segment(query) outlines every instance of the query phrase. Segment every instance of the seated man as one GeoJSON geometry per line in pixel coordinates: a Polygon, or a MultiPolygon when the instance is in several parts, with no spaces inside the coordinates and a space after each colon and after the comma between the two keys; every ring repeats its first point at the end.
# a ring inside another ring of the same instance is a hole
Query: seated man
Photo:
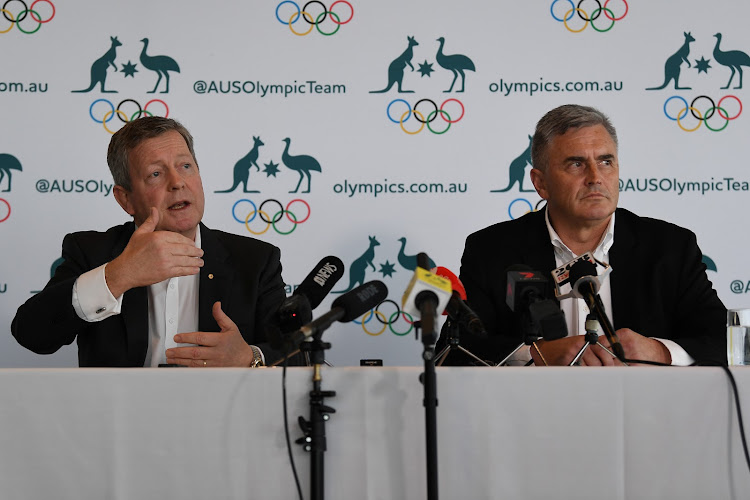
{"type": "Polygon", "coordinates": [[[172,118],[144,117],[130,122],[112,136],[106,159],[114,179],[113,197],[134,220],[103,232],[88,231],[69,234],[63,239],[62,254],[64,260],[44,289],[19,308],[10,328],[18,343],[39,354],[52,353],[77,339],[80,366],[132,367],[171,364],[201,367],[233,366],[252,367],[264,364],[264,353],[272,354],[265,343],[264,322],[285,297],[279,248],[257,240],[210,229],[201,223],[204,210],[204,192],[190,133],[172,118]]]}
{"type": "MultiPolygon", "coordinates": [[[[617,206],[619,194],[619,170],[616,133],[608,118],[593,108],[567,104],[550,111],[538,122],[532,144],[532,181],[539,195],[547,202],[545,208],[511,221],[499,223],[472,234],[466,240],[460,275],[467,292],[469,303],[481,318],[489,334],[486,340],[463,335],[461,345],[481,358],[499,362],[522,342],[519,320],[506,304],[507,269],[514,264],[526,265],[551,279],[551,271],[586,252],[592,252],[597,260],[611,264],[612,272],[604,279],[599,293],[628,359],[646,360],[675,365],[686,365],[696,362],[726,362],[726,310],[707,277],[695,235],[690,231],[664,221],[638,216],[617,206]]],[[[539,341],[515,355],[517,361],[533,360],[536,365],[568,365],[584,344],[584,324],[589,311],[584,299],[568,298],[559,303],[568,324],[568,337],[552,341],[539,341]]],[[[612,365],[620,362],[599,346],[587,348],[580,365],[612,365]]],[[[468,359],[457,353],[447,357],[450,364],[467,363],[468,359]]],[[[606,337],[598,340],[608,348],[606,337]]]]}

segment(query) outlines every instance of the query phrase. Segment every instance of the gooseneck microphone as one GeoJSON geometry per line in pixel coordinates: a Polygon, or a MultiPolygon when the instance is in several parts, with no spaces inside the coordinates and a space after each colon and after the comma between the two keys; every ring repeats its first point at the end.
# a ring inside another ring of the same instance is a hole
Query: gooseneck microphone
{"type": "Polygon", "coordinates": [[[617,335],[607,315],[602,301],[598,293],[600,288],[600,283],[597,277],[596,267],[594,263],[583,259],[576,262],[570,268],[570,279],[574,292],[585,300],[591,312],[595,314],[599,323],[605,334],[615,355],[621,362],[626,363],[625,353],[617,335]]]}

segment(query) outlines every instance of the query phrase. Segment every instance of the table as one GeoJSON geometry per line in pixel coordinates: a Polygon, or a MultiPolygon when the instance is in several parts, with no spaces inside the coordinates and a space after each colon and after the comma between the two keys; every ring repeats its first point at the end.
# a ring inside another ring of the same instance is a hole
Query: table
{"type": "MultiPolygon", "coordinates": [[[[727,376],[718,368],[552,368],[446,368],[438,368],[439,490],[442,499],[738,499],[750,496],[750,473],[746,468],[727,376]]],[[[280,369],[8,369],[0,370],[0,499],[291,499],[297,498],[284,440],[280,369]]],[[[327,424],[328,448],[326,456],[326,499],[426,499],[424,417],[418,367],[323,368],[323,389],[338,392],[326,402],[337,410],[327,424]]],[[[293,441],[301,435],[296,420],[299,415],[307,416],[311,368],[293,368],[288,371],[289,421],[293,441]]],[[[305,498],[309,498],[309,457],[297,444],[292,446],[305,498]]],[[[745,407],[745,419],[750,424],[750,369],[733,368],[745,407]]]]}

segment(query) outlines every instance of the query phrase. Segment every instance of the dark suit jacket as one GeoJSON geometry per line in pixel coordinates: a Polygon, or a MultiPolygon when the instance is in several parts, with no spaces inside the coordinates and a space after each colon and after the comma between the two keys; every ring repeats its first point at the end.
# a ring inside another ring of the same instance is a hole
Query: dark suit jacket
{"type": "MultiPolygon", "coordinates": [[[[19,308],[11,326],[12,333],[21,345],[39,354],[52,353],[78,338],[79,366],[143,367],[145,360],[148,338],[147,287],[133,288],[124,294],[121,313],[99,322],[89,323],[79,318],[72,305],[72,287],[78,276],[115,258],[124,250],[134,230],[134,224],[130,222],[102,232],[88,231],[65,235],[62,249],[64,260],[42,292],[32,297],[19,308]]],[[[267,362],[274,354],[267,345],[263,325],[268,315],[275,311],[285,296],[284,285],[281,275],[280,252],[275,246],[250,238],[210,229],[201,224],[201,246],[204,251],[204,267],[200,270],[199,291],[199,331],[220,331],[211,311],[214,302],[221,301],[223,311],[235,322],[246,341],[263,349],[267,362]]]]}
{"type": "MultiPolygon", "coordinates": [[[[610,250],[611,279],[613,319],[615,329],[629,328],[643,335],[673,340],[697,361],[726,362],[726,310],[707,277],[695,235],[691,231],[660,220],[640,217],[619,207],[616,212],[614,244],[610,250]]],[[[467,291],[468,303],[480,317],[489,333],[488,340],[473,338],[466,334],[461,337],[461,345],[484,359],[499,361],[522,342],[517,318],[506,304],[507,268],[514,264],[525,264],[549,277],[556,264],[543,210],[528,214],[516,220],[496,224],[472,234],[467,238],[459,276],[467,291]]],[[[468,359],[457,352],[447,357],[447,364],[468,364],[468,359]]]]}

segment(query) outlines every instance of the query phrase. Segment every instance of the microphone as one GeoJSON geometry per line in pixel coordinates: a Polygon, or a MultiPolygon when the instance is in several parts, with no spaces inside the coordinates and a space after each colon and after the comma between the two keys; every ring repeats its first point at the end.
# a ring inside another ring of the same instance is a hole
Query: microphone
{"type": "Polygon", "coordinates": [[[600,289],[601,285],[596,273],[596,265],[588,260],[579,258],[570,268],[569,273],[569,278],[576,296],[583,298],[586,302],[590,309],[596,316],[610,344],[614,353],[619,360],[625,363],[625,356],[623,348],[605,311],[604,306],[598,293],[600,289]]]}
{"type": "Polygon", "coordinates": [[[513,265],[508,268],[507,275],[506,303],[513,312],[521,314],[523,318],[522,325],[524,343],[532,337],[532,341],[541,336],[545,340],[554,340],[566,337],[568,332],[564,314],[553,300],[549,298],[552,294],[552,288],[550,282],[543,274],[524,265],[513,265]]]}
{"type": "Polygon", "coordinates": [[[584,298],[574,287],[575,280],[571,279],[570,272],[573,267],[579,262],[586,261],[594,265],[593,274],[589,276],[588,281],[593,283],[596,282],[596,294],[601,287],[603,281],[612,269],[609,265],[594,258],[592,252],[587,252],[552,271],[555,287],[555,294],[558,300],[561,300],[569,297],[584,298]],[[561,292],[567,285],[570,285],[570,291],[566,293],[561,292]],[[604,270],[600,273],[596,272],[599,267],[604,270]]]}
{"type": "Polygon", "coordinates": [[[402,309],[413,317],[419,316],[423,334],[421,341],[432,348],[437,340],[437,334],[435,326],[437,311],[443,311],[447,305],[452,295],[450,281],[427,270],[429,259],[426,253],[422,252],[417,255],[418,267],[415,268],[415,272],[402,297],[402,309]]]}
{"type": "Polygon", "coordinates": [[[467,297],[464,287],[459,278],[451,271],[444,267],[436,267],[435,275],[445,278],[449,280],[452,288],[452,293],[443,314],[448,315],[450,319],[462,326],[472,334],[477,336],[486,337],[487,333],[479,317],[465,302],[467,297]]]}
{"type": "Polygon", "coordinates": [[[332,256],[327,256],[321,260],[318,264],[307,276],[294,291],[292,295],[301,295],[307,298],[312,309],[315,309],[330,292],[335,284],[344,275],[344,264],[338,257],[332,256]]]}
{"type": "Polygon", "coordinates": [[[312,321],[312,312],[332,289],[335,284],[344,274],[344,264],[337,256],[327,256],[320,261],[294,291],[292,295],[284,299],[272,319],[266,327],[267,335],[273,349],[280,349],[284,347],[284,341],[283,334],[291,332],[312,321]]]}
{"type": "Polygon", "coordinates": [[[288,342],[296,348],[304,339],[321,333],[327,329],[335,322],[349,322],[364,314],[371,309],[375,308],[378,304],[387,298],[388,290],[383,282],[376,280],[366,283],[340,296],[333,301],[330,311],[300,328],[288,336],[288,342]]]}

